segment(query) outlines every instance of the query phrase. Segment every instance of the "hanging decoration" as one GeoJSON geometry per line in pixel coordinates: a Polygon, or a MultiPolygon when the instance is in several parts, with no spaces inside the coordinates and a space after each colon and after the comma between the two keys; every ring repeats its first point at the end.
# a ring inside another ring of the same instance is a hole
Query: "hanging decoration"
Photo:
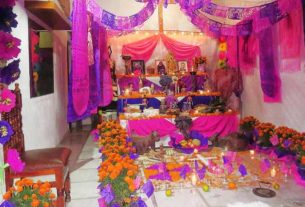
{"type": "Polygon", "coordinates": [[[11,7],[5,8],[1,8],[0,6],[0,30],[6,32],[10,32],[12,31],[12,27],[16,28],[17,24],[18,24],[15,18],[18,16],[14,13],[12,8],[11,7]]]}
{"type": "Polygon", "coordinates": [[[19,46],[20,46],[21,41],[17,38],[13,37],[11,34],[4,32],[0,31],[0,59],[7,60],[9,60],[18,56],[20,52],[19,46]]]}
{"type": "Polygon", "coordinates": [[[176,0],[180,5],[181,9],[186,15],[190,17],[191,22],[202,30],[210,35],[218,37],[222,35],[227,36],[240,36],[249,35],[254,32],[256,33],[261,31],[271,26],[286,16],[288,12],[294,9],[301,7],[300,1],[290,0],[281,0],[266,4],[255,7],[246,8],[234,7],[228,7],[220,6],[211,2],[210,0],[199,1],[199,0],[192,1],[188,0],[176,0]],[[234,25],[223,24],[208,17],[209,14],[213,16],[231,20],[239,20],[240,22],[234,25]]]}
{"type": "Polygon", "coordinates": [[[10,140],[10,138],[13,134],[13,130],[9,123],[5,121],[0,121],[0,143],[3,145],[10,140]]]}
{"type": "Polygon", "coordinates": [[[159,0],[148,0],[144,8],[137,13],[131,16],[121,17],[123,16],[116,16],[116,15],[112,13],[102,9],[97,3],[95,0],[89,0],[88,5],[88,11],[94,15],[94,19],[96,20],[108,28],[108,29],[120,31],[125,31],[132,30],[136,27],[142,25],[154,12],[156,8],[159,3],[159,0]]]}
{"type": "Polygon", "coordinates": [[[10,112],[15,106],[16,98],[15,94],[10,91],[9,89],[5,88],[1,91],[0,100],[0,113],[5,112],[10,112]]]}
{"type": "Polygon", "coordinates": [[[7,85],[11,84],[13,82],[19,78],[20,74],[19,64],[20,60],[18,59],[13,61],[6,66],[0,70],[0,83],[3,83],[7,85]]]}
{"type": "Polygon", "coordinates": [[[220,44],[219,42],[219,49],[218,47],[219,51],[218,58],[219,58],[218,63],[218,68],[226,68],[227,66],[227,43],[224,37],[221,37],[219,40],[220,44]]]}

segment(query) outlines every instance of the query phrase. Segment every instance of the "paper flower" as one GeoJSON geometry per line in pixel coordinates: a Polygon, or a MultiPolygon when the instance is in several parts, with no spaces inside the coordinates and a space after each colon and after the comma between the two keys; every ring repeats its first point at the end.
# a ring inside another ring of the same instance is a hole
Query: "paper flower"
{"type": "Polygon", "coordinates": [[[219,68],[223,68],[227,65],[226,64],[225,60],[218,60],[218,66],[219,68]]]}
{"type": "Polygon", "coordinates": [[[6,32],[10,32],[12,31],[12,27],[16,27],[18,23],[15,18],[18,16],[13,12],[13,11],[11,7],[5,8],[1,8],[0,6],[0,30],[6,32]]]}
{"type": "Polygon", "coordinates": [[[10,34],[5,32],[0,31],[0,59],[8,60],[18,56],[19,52],[20,54],[20,49],[17,47],[20,46],[20,39],[14,37],[10,34]]]}
{"type": "Polygon", "coordinates": [[[1,207],[15,207],[15,205],[8,201],[5,201],[1,203],[0,206],[1,207]]]}
{"type": "Polygon", "coordinates": [[[0,3],[0,7],[11,7],[15,5],[16,1],[17,0],[1,0],[0,3]]]}
{"type": "Polygon", "coordinates": [[[222,51],[227,51],[227,43],[225,42],[221,43],[219,46],[219,50],[222,51]]]}
{"type": "Polygon", "coordinates": [[[5,121],[0,121],[0,142],[3,146],[6,142],[8,142],[10,138],[13,134],[13,131],[9,123],[5,121]]]}
{"type": "Polygon", "coordinates": [[[100,193],[101,197],[104,198],[104,199],[107,204],[111,203],[111,202],[114,198],[114,193],[112,189],[110,184],[109,184],[105,186],[100,193]]]}
{"type": "Polygon", "coordinates": [[[9,149],[7,153],[7,162],[9,165],[12,171],[13,170],[15,173],[22,172],[25,166],[25,163],[20,159],[19,152],[15,149],[9,149]]]}
{"type": "Polygon", "coordinates": [[[8,85],[15,81],[19,78],[20,74],[19,64],[20,60],[18,59],[19,60],[15,60],[9,64],[1,70],[0,71],[0,83],[4,83],[4,84],[8,85]]]}
{"type": "Polygon", "coordinates": [[[151,181],[149,180],[143,185],[142,189],[143,191],[147,196],[149,199],[150,197],[154,192],[154,187],[151,181]]]}
{"type": "Polygon", "coordinates": [[[0,113],[4,112],[8,112],[12,110],[11,109],[15,107],[16,98],[15,94],[10,91],[10,90],[5,88],[5,89],[2,90],[0,97],[0,113]]]}
{"type": "Polygon", "coordinates": [[[239,172],[240,172],[242,176],[246,176],[247,174],[247,170],[245,166],[241,164],[239,167],[239,172]]]}

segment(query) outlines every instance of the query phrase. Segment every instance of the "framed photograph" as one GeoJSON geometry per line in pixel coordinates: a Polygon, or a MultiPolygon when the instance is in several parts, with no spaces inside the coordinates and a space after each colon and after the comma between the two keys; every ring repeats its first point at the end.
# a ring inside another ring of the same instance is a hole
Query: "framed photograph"
{"type": "Polygon", "coordinates": [[[145,74],[145,64],[144,60],[131,60],[131,64],[132,72],[135,73],[145,74]]]}
{"type": "Polygon", "coordinates": [[[166,62],[166,60],[162,59],[158,59],[160,60],[155,60],[155,64],[156,72],[159,74],[164,74],[166,71],[166,65],[167,67],[166,62]]]}
{"type": "Polygon", "coordinates": [[[187,65],[187,61],[179,61],[177,62],[178,68],[178,70],[181,72],[187,72],[188,70],[187,65]]]}

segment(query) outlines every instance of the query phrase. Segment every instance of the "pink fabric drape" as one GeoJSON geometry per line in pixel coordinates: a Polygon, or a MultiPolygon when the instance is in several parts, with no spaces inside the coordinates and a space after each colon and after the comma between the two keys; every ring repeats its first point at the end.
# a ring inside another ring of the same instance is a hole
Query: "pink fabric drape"
{"type": "Polygon", "coordinates": [[[192,125],[191,130],[195,130],[200,132],[203,136],[211,137],[217,133],[220,133],[220,136],[226,136],[229,134],[238,130],[239,122],[237,116],[234,114],[230,115],[218,116],[220,115],[206,116],[198,117],[198,118],[194,120],[192,125]]]}
{"type": "Polygon", "coordinates": [[[133,132],[141,136],[146,136],[150,134],[151,134],[152,131],[157,131],[161,137],[174,133],[177,129],[175,125],[169,121],[163,118],[155,118],[157,119],[137,120],[129,120],[127,129],[130,136],[133,132]]]}
{"type": "Polygon", "coordinates": [[[146,38],[142,40],[135,42],[129,44],[123,45],[122,52],[123,55],[131,55],[132,59],[137,59],[146,61],[149,60],[152,54],[155,49],[160,37],[159,35],[154,35],[154,36],[146,38]]]}
{"type": "Polygon", "coordinates": [[[73,107],[77,115],[82,115],[86,110],[88,105],[89,99],[89,80],[88,57],[88,29],[87,14],[86,1],[80,0],[74,0],[73,3],[72,28],[72,68],[73,66],[72,75],[72,93],[73,107]]]}
{"type": "Polygon", "coordinates": [[[160,35],[165,46],[174,56],[176,60],[187,60],[188,62],[188,64],[189,68],[192,64],[192,59],[197,56],[200,56],[201,54],[199,46],[196,46],[187,44],[180,42],[177,41],[162,34],[160,35]]]}
{"type": "Polygon", "coordinates": [[[107,39],[107,32],[105,28],[101,26],[100,31],[100,68],[101,80],[101,99],[100,106],[106,106],[110,104],[113,98],[112,81],[110,69],[108,52],[107,39]]]}
{"type": "Polygon", "coordinates": [[[181,42],[179,42],[166,36],[162,34],[159,36],[160,35],[155,35],[151,37],[135,42],[129,44],[123,45],[122,54],[125,55],[130,55],[134,59],[138,59],[146,61],[149,60],[160,38],[160,36],[165,46],[174,56],[176,60],[187,60],[189,65],[189,68],[192,64],[192,59],[197,56],[200,56],[201,54],[199,46],[186,44],[181,42]]]}
{"type": "MultiPolygon", "coordinates": [[[[194,120],[192,125],[191,130],[195,130],[200,132],[204,136],[210,137],[216,134],[216,133],[220,133],[221,136],[225,136],[229,134],[238,130],[238,120],[237,115],[234,114],[230,115],[217,115],[205,116],[199,117],[194,120]]],[[[164,118],[154,118],[156,119],[132,120],[128,120],[127,128],[129,135],[133,132],[141,136],[145,136],[149,135],[153,131],[158,131],[161,137],[168,135],[175,135],[175,133],[178,129],[176,127],[173,121],[172,122],[164,118]]]]}
{"type": "MultiPolygon", "coordinates": [[[[300,25],[302,25],[302,18],[303,16],[302,9],[301,7],[299,8],[294,10],[285,18],[279,22],[279,30],[280,30],[279,34],[281,49],[280,56],[281,54],[281,71],[288,72],[293,72],[300,71],[301,63],[300,57],[301,51],[301,45],[302,45],[301,41],[302,29],[300,25]]],[[[301,3],[298,1],[296,1],[297,4],[301,3]]]]}

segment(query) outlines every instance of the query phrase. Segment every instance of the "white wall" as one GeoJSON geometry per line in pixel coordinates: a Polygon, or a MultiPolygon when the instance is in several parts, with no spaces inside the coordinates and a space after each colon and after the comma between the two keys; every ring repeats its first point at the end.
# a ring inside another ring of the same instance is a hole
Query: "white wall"
{"type": "Polygon", "coordinates": [[[281,73],[282,87],[282,103],[267,103],[263,102],[263,96],[261,88],[260,83],[259,71],[257,69],[253,75],[244,77],[244,91],[242,96],[243,108],[243,116],[253,115],[262,121],[266,121],[274,123],[278,126],[283,125],[293,128],[302,132],[305,132],[305,92],[304,88],[305,84],[305,73],[301,71],[294,73],[281,73]]]}
{"type": "Polygon", "coordinates": [[[21,52],[19,56],[20,62],[21,75],[17,82],[20,83],[21,90],[23,97],[23,107],[22,111],[23,121],[23,130],[25,137],[25,145],[26,149],[44,148],[56,146],[60,142],[63,135],[67,132],[68,128],[66,121],[67,95],[67,66],[66,61],[67,57],[66,55],[67,51],[66,47],[67,43],[67,33],[58,31],[53,33],[54,59],[54,93],[52,94],[34,98],[30,98],[30,83],[29,62],[28,21],[26,12],[23,6],[23,0],[19,0],[17,4],[14,8],[14,12],[18,15],[17,19],[18,23],[18,28],[13,30],[13,35],[21,39],[21,52]]]}

